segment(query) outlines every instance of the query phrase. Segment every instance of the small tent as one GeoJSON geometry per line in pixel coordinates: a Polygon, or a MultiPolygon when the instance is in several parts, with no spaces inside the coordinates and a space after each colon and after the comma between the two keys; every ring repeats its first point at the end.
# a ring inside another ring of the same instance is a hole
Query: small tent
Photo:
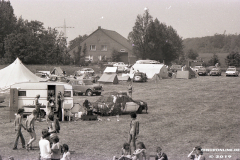
{"type": "Polygon", "coordinates": [[[117,71],[117,67],[106,67],[106,68],[103,73],[112,73],[110,74],[115,73],[116,75],[117,71]]]}
{"type": "Polygon", "coordinates": [[[137,64],[137,63],[132,66],[130,71],[130,75],[134,75],[134,73],[138,71],[141,72],[146,73],[147,77],[147,78],[152,79],[155,74],[160,74],[158,75],[162,78],[167,78],[168,76],[168,71],[167,67],[163,64],[137,64]]]}
{"type": "Polygon", "coordinates": [[[104,73],[100,78],[98,81],[98,82],[103,83],[110,83],[117,84],[118,83],[118,79],[117,74],[110,74],[104,73]]]}
{"type": "Polygon", "coordinates": [[[63,76],[63,71],[60,67],[56,67],[51,71],[51,75],[63,76]]]}
{"type": "Polygon", "coordinates": [[[189,67],[187,67],[183,70],[185,71],[177,71],[177,73],[176,78],[179,79],[189,79],[197,77],[196,76],[195,72],[189,67]]]}
{"type": "Polygon", "coordinates": [[[41,81],[41,78],[32,73],[29,69],[24,66],[19,58],[17,58],[13,63],[6,67],[0,70],[0,78],[1,76],[0,83],[0,89],[3,90],[7,89],[12,85],[16,83],[25,82],[37,82],[41,81]]]}

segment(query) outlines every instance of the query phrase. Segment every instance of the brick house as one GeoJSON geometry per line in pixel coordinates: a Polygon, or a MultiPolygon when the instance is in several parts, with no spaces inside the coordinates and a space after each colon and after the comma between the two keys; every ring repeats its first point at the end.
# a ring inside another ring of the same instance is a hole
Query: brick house
{"type": "MultiPolygon", "coordinates": [[[[103,29],[99,26],[98,29],[91,34],[79,44],[83,48],[83,47],[86,42],[87,49],[87,53],[84,60],[89,61],[96,62],[109,59],[110,60],[111,60],[111,56],[113,51],[115,50],[119,52],[121,61],[125,63],[129,63],[131,64],[135,63],[136,59],[136,58],[133,54],[132,50],[132,46],[130,42],[125,38],[115,31],[114,31],[103,29]]],[[[74,51],[77,52],[78,50],[78,45],[69,51],[70,56],[74,59],[74,51]]]]}

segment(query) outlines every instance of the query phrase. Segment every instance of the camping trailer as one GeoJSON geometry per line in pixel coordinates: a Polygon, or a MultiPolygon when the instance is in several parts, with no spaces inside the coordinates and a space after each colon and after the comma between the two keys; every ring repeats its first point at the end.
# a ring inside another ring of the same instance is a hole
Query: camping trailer
{"type": "Polygon", "coordinates": [[[73,105],[73,92],[72,87],[70,84],[59,82],[21,82],[23,83],[18,83],[11,86],[10,89],[10,109],[15,111],[19,108],[24,108],[24,114],[26,115],[31,114],[35,107],[35,99],[36,95],[40,95],[39,103],[41,103],[41,112],[45,111],[46,113],[46,107],[48,103],[48,98],[49,94],[52,94],[55,99],[55,103],[56,105],[57,95],[60,91],[63,94],[64,98],[62,106],[63,109],[67,105],[69,109],[74,106],[73,105]]]}

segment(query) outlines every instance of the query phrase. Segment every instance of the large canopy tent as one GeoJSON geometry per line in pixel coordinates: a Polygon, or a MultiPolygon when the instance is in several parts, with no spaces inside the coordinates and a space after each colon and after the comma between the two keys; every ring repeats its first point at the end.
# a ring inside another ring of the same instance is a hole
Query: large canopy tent
{"type": "Polygon", "coordinates": [[[168,70],[164,64],[136,64],[138,63],[134,64],[131,68],[130,73],[130,78],[132,74],[133,76],[134,74],[134,73],[139,71],[140,72],[146,73],[147,77],[147,78],[152,79],[155,74],[160,74],[158,75],[162,78],[167,78],[168,76],[168,70]]]}
{"type": "Polygon", "coordinates": [[[34,74],[28,69],[24,66],[19,58],[17,58],[13,63],[6,67],[0,70],[0,78],[1,76],[0,83],[0,90],[4,90],[9,88],[12,85],[16,83],[25,82],[37,82],[41,81],[41,78],[40,78],[34,74]]]}

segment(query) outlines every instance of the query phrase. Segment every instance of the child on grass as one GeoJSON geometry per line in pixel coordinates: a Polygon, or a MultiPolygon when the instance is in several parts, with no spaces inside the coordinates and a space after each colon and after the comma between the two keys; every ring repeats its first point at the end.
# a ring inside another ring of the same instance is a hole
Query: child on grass
{"type": "Polygon", "coordinates": [[[157,147],[156,149],[157,155],[155,156],[155,160],[168,160],[167,156],[164,152],[163,154],[161,147],[157,147]]]}
{"type": "Polygon", "coordinates": [[[67,144],[63,144],[62,149],[63,147],[63,153],[64,151],[63,158],[62,156],[61,160],[71,160],[69,149],[68,145],[67,144]]]}
{"type": "Polygon", "coordinates": [[[143,142],[138,142],[137,144],[137,148],[134,152],[133,155],[132,160],[144,160],[142,159],[146,160],[150,158],[148,156],[147,153],[146,148],[143,142]]]}
{"type": "Polygon", "coordinates": [[[59,140],[58,136],[55,136],[51,138],[53,143],[51,149],[52,153],[51,158],[51,160],[60,160],[61,146],[60,148],[59,140]]]}
{"type": "MultiPolygon", "coordinates": [[[[132,159],[131,156],[131,148],[129,143],[124,143],[123,146],[122,150],[122,154],[120,158],[118,158],[118,160],[131,160],[132,159]]],[[[113,160],[116,160],[117,158],[114,156],[113,160]]]]}

